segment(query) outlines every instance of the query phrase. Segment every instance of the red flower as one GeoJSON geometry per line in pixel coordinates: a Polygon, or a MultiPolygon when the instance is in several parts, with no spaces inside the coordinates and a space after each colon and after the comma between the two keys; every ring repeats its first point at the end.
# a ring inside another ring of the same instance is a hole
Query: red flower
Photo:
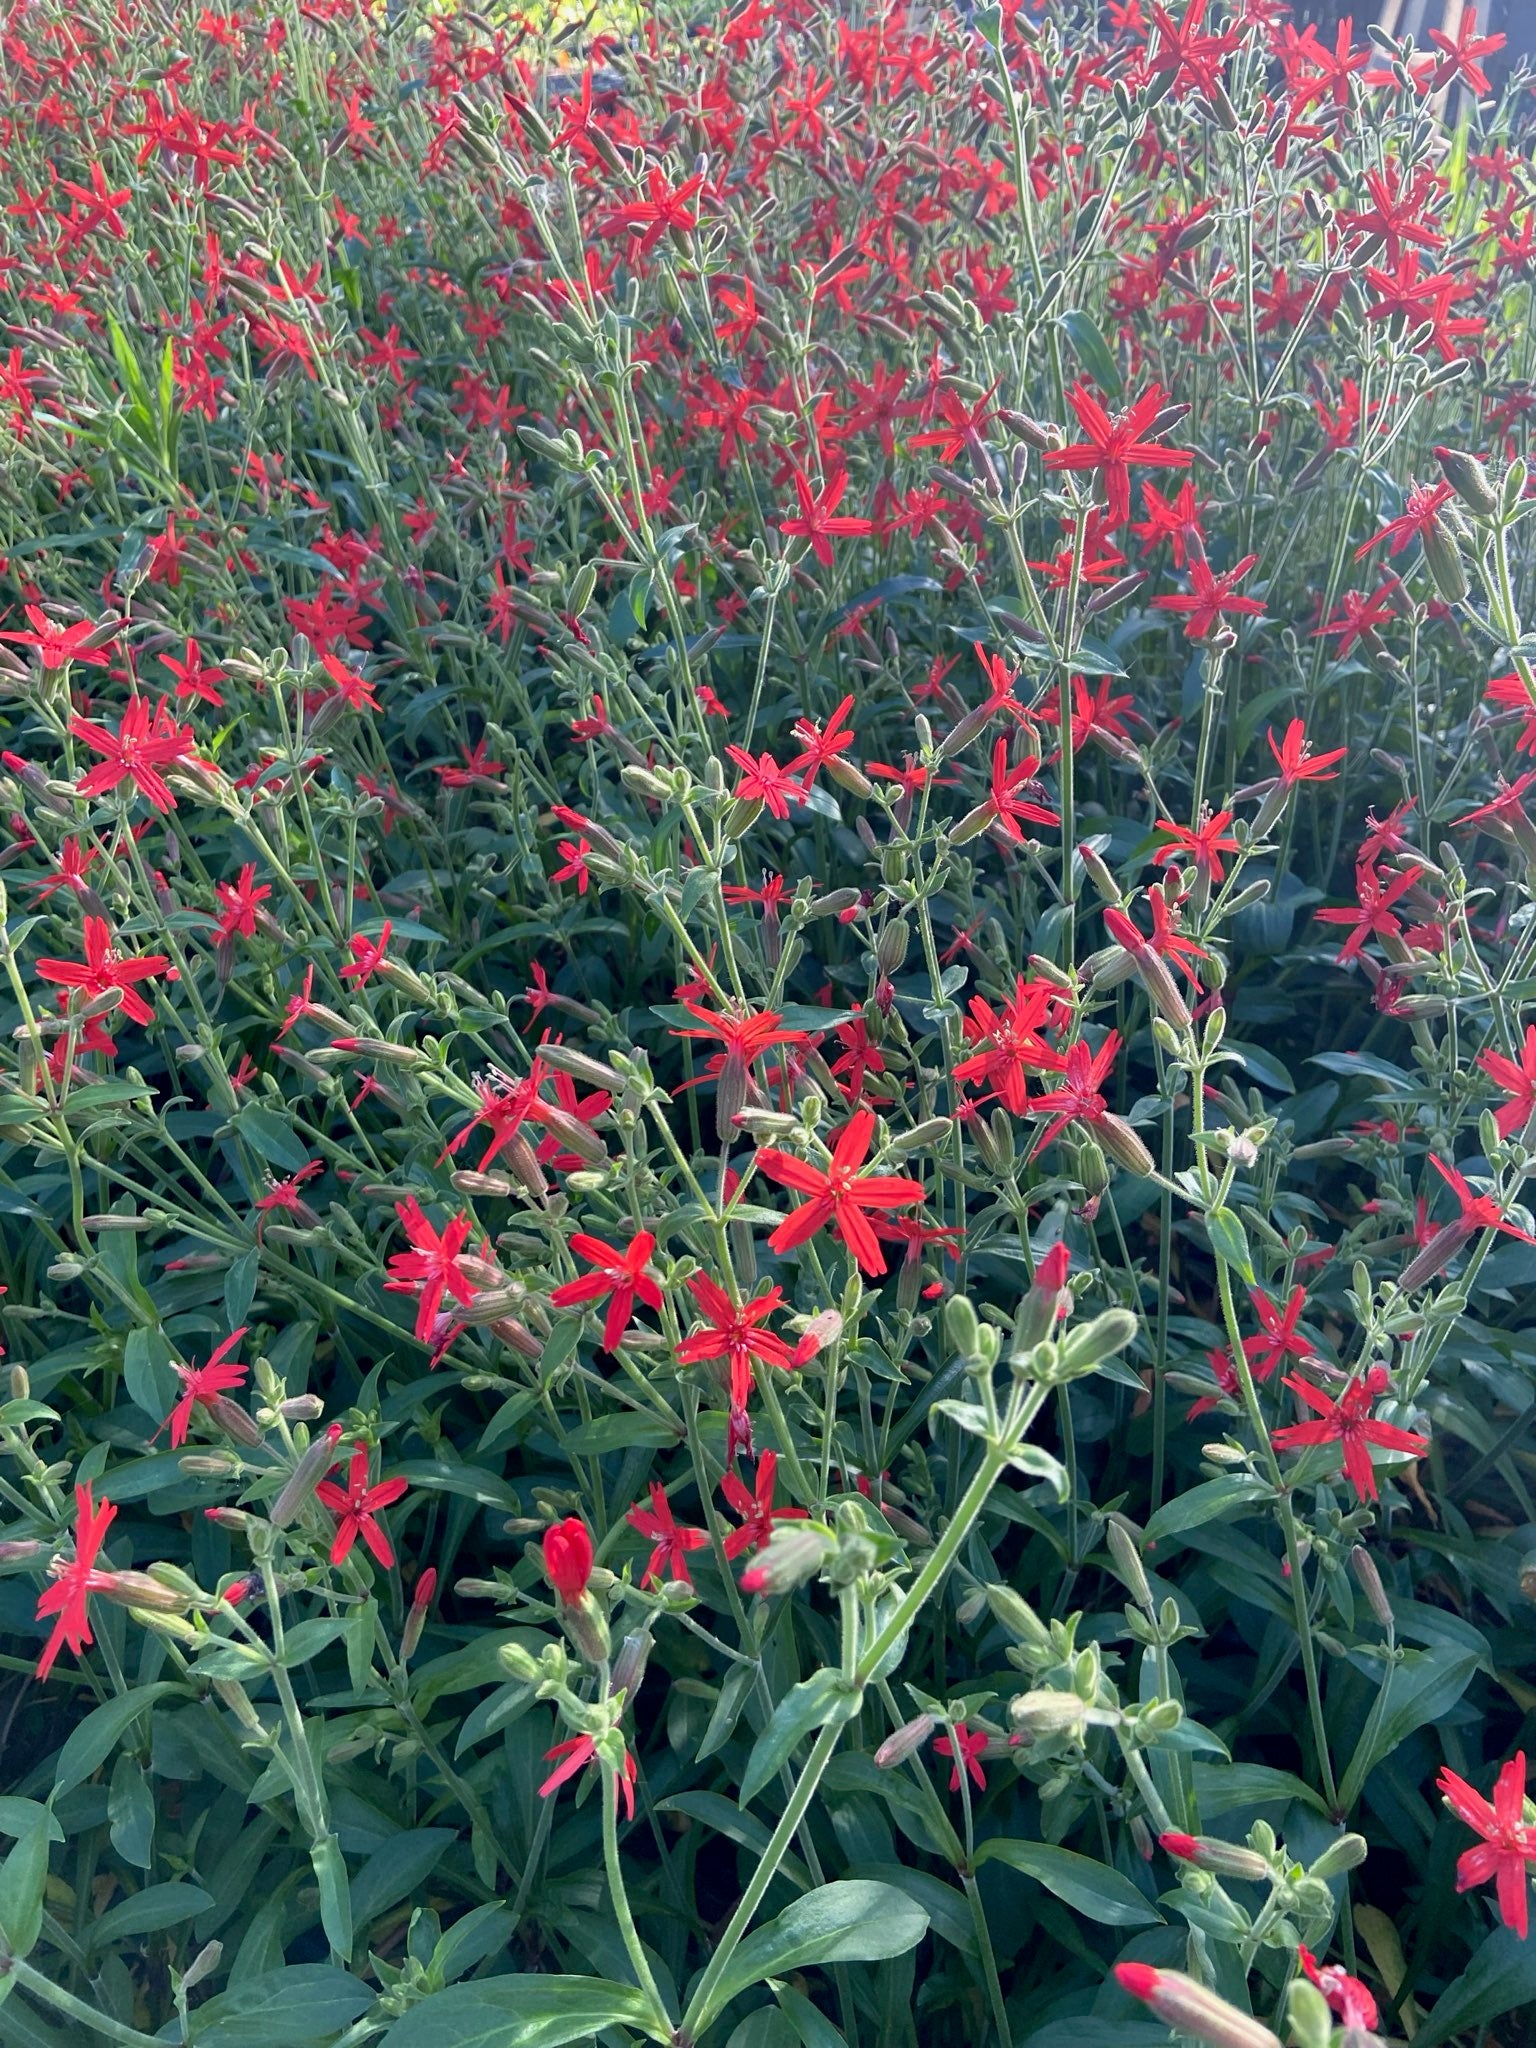
{"type": "Polygon", "coordinates": [[[1028,753],[1017,765],[1008,765],[1009,742],[1006,737],[999,737],[994,746],[991,768],[989,794],[982,808],[989,820],[1016,842],[1023,842],[1022,821],[1059,826],[1060,818],[1057,812],[1018,793],[1021,787],[1033,784],[1041,764],[1038,754],[1028,753]]]}
{"type": "Polygon", "coordinates": [[[749,1064],[772,1045],[788,1043],[801,1044],[808,1042],[805,1031],[782,1028],[782,1013],[771,1011],[754,1012],[745,1009],[732,1013],[711,1012],[698,998],[684,997],[681,1006],[700,1021],[697,1026],[672,1028],[672,1035],[695,1039],[719,1038],[728,1056],[749,1064]]]}
{"type": "Polygon", "coordinates": [[[1182,23],[1176,25],[1163,7],[1153,4],[1152,17],[1159,41],[1147,54],[1147,69],[1153,76],[1169,70],[1174,74],[1173,91],[1180,96],[1192,86],[1210,99],[1221,89],[1221,79],[1226,57],[1240,46],[1241,36],[1235,29],[1221,34],[1201,32],[1208,0],[1189,0],[1182,23]]]}
{"type": "Polygon", "coordinates": [[[731,1455],[738,1443],[750,1448],[750,1431],[745,1414],[753,1383],[753,1361],[791,1371],[814,1356],[819,1346],[815,1337],[806,1336],[794,1347],[766,1328],[767,1318],[783,1307],[783,1290],[775,1285],[746,1303],[733,1302],[726,1290],[700,1272],[689,1277],[686,1284],[706,1321],[706,1327],[681,1340],[676,1353],[679,1363],[686,1365],[723,1359],[727,1362],[731,1424],[730,1435],[731,1455]]]}
{"type": "MultiPolygon", "coordinates": [[[[595,1739],[589,1734],[581,1734],[556,1744],[544,1753],[544,1760],[564,1759],[538,1789],[540,1797],[549,1797],[588,1763],[596,1760],[595,1739]]],[[[622,1796],[628,1819],[632,1821],[634,1816],[634,1788],[637,1774],[634,1758],[626,1750],[623,1771],[615,1775],[615,1802],[622,1796]]]]}
{"type": "Polygon", "coordinates": [[[777,1467],[777,1454],[768,1450],[758,1461],[754,1485],[751,1491],[734,1471],[727,1471],[721,1481],[721,1490],[731,1508],[742,1520],[742,1526],[724,1536],[723,1547],[726,1558],[733,1560],[745,1552],[756,1552],[770,1539],[776,1521],[807,1518],[807,1511],[797,1507],[774,1508],[773,1501],[777,1467]]]}
{"type": "Polygon", "coordinates": [[[793,471],[793,482],[800,508],[798,514],[779,522],[780,531],[788,537],[805,537],[820,566],[831,567],[834,557],[830,536],[868,536],[874,529],[869,518],[837,514],[836,509],[845,495],[849,480],[845,471],[833,473],[818,492],[813,490],[809,480],[797,466],[793,471]]]}
{"type": "Polygon", "coordinates": [[[542,1548],[545,1573],[560,1600],[567,1605],[574,1605],[580,1602],[587,1589],[593,1562],[593,1548],[590,1535],[584,1523],[577,1517],[568,1517],[545,1531],[542,1548]]]}
{"type": "Polygon", "coordinates": [[[1283,1383],[1322,1418],[1274,1430],[1272,1440],[1276,1448],[1289,1451],[1337,1441],[1341,1446],[1344,1472],[1361,1500],[1377,1500],[1378,1493],[1370,1446],[1403,1452],[1415,1457],[1423,1456],[1430,1446],[1428,1437],[1370,1418],[1370,1404],[1389,1387],[1387,1368],[1377,1365],[1351,1383],[1337,1402],[1297,1375],[1287,1375],[1283,1383]]]}
{"type": "Polygon", "coordinates": [[[1504,47],[1507,38],[1501,33],[1477,37],[1477,8],[1469,6],[1459,19],[1454,39],[1439,29],[1430,28],[1428,38],[1443,55],[1428,79],[1428,90],[1438,92],[1459,76],[1477,96],[1490,92],[1490,80],[1478,60],[1495,53],[1504,47]]]}
{"type": "Polygon", "coordinates": [[[988,1740],[985,1732],[968,1730],[963,1723],[955,1726],[953,1742],[948,1735],[937,1738],[933,1746],[937,1754],[955,1759],[948,1788],[952,1793],[960,1789],[962,1767],[979,1789],[986,1790],[986,1780],[979,1758],[988,1740]]]}
{"type": "Polygon", "coordinates": [[[669,186],[665,172],[656,165],[649,170],[647,199],[627,203],[606,216],[599,225],[599,232],[608,235],[631,228],[640,230],[636,238],[638,254],[648,254],[669,230],[679,235],[695,227],[699,216],[686,205],[704,186],[702,174],[695,174],[675,188],[669,186]]]}
{"type": "Polygon", "coordinates": [[[229,1353],[237,1347],[248,1326],[242,1326],[217,1347],[201,1367],[173,1364],[182,1384],[182,1394],[167,1417],[172,1448],[178,1448],[185,1442],[194,1405],[205,1403],[243,1384],[247,1369],[236,1363],[224,1363],[229,1353]]]}
{"type": "Polygon", "coordinates": [[[1390,540],[1389,554],[1396,556],[1413,538],[1437,531],[1438,514],[1455,494],[1449,482],[1442,481],[1433,485],[1416,485],[1410,490],[1403,513],[1389,522],[1355,551],[1355,559],[1361,559],[1384,539],[1390,540]]]}
{"type": "Polygon", "coordinates": [[[1226,872],[1220,855],[1238,850],[1238,842],[1225,832],[1233,817],[1232,811],[1222,811],[1212,815],[1204,815],[1197,826],[1186,827],[1162,818],[1156,819],[1156,829],[1172,835],[1172,843],[1159,848],[1152,856],[1154,864],[1165,865],[1185,854],[1192,856],[1198,873],[1220,884],[1226,872]]]}
{"type": "Polygon", "coordinates": [[[797,720],[792,730],[795,738],[802,743],[802,752],[789,761],[785,773],[792,774],[803,771],[802,788],[809,789],[818,771],[825,767],[835,774],[840,764],[840,758],[854,743],[856,734],[844,723],[856,700],[850,693],[837,705],[823,729],[807,718],[797,720]]]}
{"type": "Polygon", "coordinates": [[[220,939],[229,940],[236,936],[253,937],[256,931],[256,918],[260,904],[272,895],[271,885],[257,885],[255,864],[247,862],[243,865],[235,883],[221,882],[216,885],[216,894],[224,909],[217,929],[220,939]]]}
{"type": "Polygon", "coordinates": [[[369,1485],[369,1454],[366,1447],[358,1444],[350,1457],[346,1490],[327,1479],[317,1484],[316,1497],[339,1518],[329,1557],[334,1566],[347,1558],[359,1536],[381,1566],[392,1567],[396,1560],[386,1532],[376,1518],[377,1511],[394,1503],[407,1492],[408,1481],[402,1477],[369,1485]]]}
{"type": "Polygon", "coordinates": [[[383,1282],[387,1291],[410,1292],[420,1290],[415,1336],[422,1342],[428,1339],[445,1291],[464,1304],[473,1299],[475,1288],[460,1269],[460,1258],[472,1227],[469,1217],[458,1213],[440,1234],[425,1216],[415,1196],[396,1204],[396,1214],[403,1226],[412,1249],[392,1255],[389,1264],[392,1277],[383,1282]]]}
{"type": "Polygon", "coordinates": [[[98,667],[109,666],[111,635],[94,645],[89,643],[102,631],[95,622],[84,619],[62,627],[37,605],[25,605],[24,610],[32,631],[11,630],[0,632],[0,639],[35,649],[44,672],[53,672],[72,663],[98,667]]]}
{"type": "Polygon", "coordinates": [[[1235,586],[1255,564],[1258,556],[1250,554],[1229,571],[1214,576],[1202,557],[1191,557],[1189,572],[1194,589],[1189,593],[1158,597],[1153,600],[1153,607],[1187,614],[1186,638],[1203,639],[1226,613],[1261,615],[1264,606],[1259,599],[1234,594],[1235,586]]]}
{"type": "Polygon", "coordinates": [[[1336,779],[1329,771],[1333,763],[1346,757],[1348,748],[1340,748],[1321,755],[1311,756],[1303,720],[1297,718],[1290,721],[1281,745],[1277,746],[1272,729],[1268,733],[1268,744],[1280,770],[1280,780],[1288,789],[1304,779],[1336,779]]]}
{"type": "Polygon", "coordinates": [[[1368,937],[1399,938],[1403,927],[1390,908],[1413,884],[1423,871],[1416,866],[1397,872],[1384,880],[1379,871],[1369,866],[1356,866],[1357,908],[1324,909],[1314,913],[1318,921],[1353,926],[1337,957],[1341,964],[1358,957],[1368,937]]]}
{"type": "Polygon", "coordinates": [[[1297,1953],[1305,1977],[1321,1991],[1347,2030],[1374,2031],[1378,2024],[1378,2009],[1375,1999],[1365,1984],[1338,1965],[1319,1966],[1311,1951],[1304,1945],[1299,1945],[1297,1953]]]}
{"type": "Polygon", "coordinates": [[[798,761],[789,768],[781,767],[767,751],[754,758],[747,749],[731,743],[725,751],[743,773],[732,795],[739,801],[761,803],[775,819],[788,819],[790,802],[804,802],[803,787],[795,782],[791,768],[799,765],[798,761]]]}
{"type": "Polygon", "coordinates": [[[1262,1331],[1244,1340],[1243,1349],[1255,1380],[1265,1380],[1286,1357],[1306,1359],[1312,1349],[1296,1328],[1306,1300],[1306,1288],[1298,1285],[1292,1289],[1283,1311],[1259,1289],[1254,1289],[1252,1298],[1262,1331]]]}
{"type": "Polygon", "coordinates": [[[1518,1060],[1490,1050],[1479,1054],[1476,1064],[1511,1098],[1497,1109],[1495,1121],[1500,1137],[1508,1139],[1524,1129],[1536,1112],[1536,1026],[1527,1025],[1518,1060]]]}
{"type": "Polygon", "coordinates": [[[348,948],[353,956],[352,960],[340,969],[340,980],[352,979],[360,990],[382,964],[386,962],[387,949],[392,932],[392,923],[386,919],[377,937],[372,938],[360,933],[353,935],[348,942],[348,948]]]}
{"type": "MultiPolygon", "coordinates": [[[[1161,387],[1153,385],[1124,410],[1112,417],[1084,384],[1078,383],[1067,396],[1087,439],[1046,455],[1045,464],[1048,469],[1099,472],[1103,478],[1110,523],[1116,527],[1128,521],[1130,510],[1130,465],[1180,467],[1191,463],[1192,454],[1140,439],[1167,402],[1161,387]]],[[[1205,0],[1192,0],[1190,13],[1203,6],[1205,0]]]]}
{"type": "Polygon", "coordinates": [[[215,685],[228,679],[226,672],[217,666],[203,664],[198,640],[188,637],[184,659],[178,659],[165,654],[160,655],[161,664],[176,678],[175,696],[179,699],[195,698],[207,702],[216,708],[222,708],[225,701],[215,685]]]}
{"type": "Polygon", "coordinates": [[[1053,1054],[1043,1035],[1048,1027],[1059,1021],[1065,1005],[1062,991],[1049,982],[1029,982],[1019,973],[1013,997],[998,1007],[983,997],[973,997],[962,1027],[966,1037],[980,1049],[955,1066],[954,1078],[964,1084],[985,1080],[1012,1114],[1023,1115],[1028,1107],[1026,1077],[1049,1064],[1053,1054]]]}
{"type": "Polygon", "coordinates": [[[1521,1940],[1527,1937],[1529,1922],[1529,1885],[1526,1866],[1536,1861],[1536,1828],[1524,1820],[1526,1760],[1523,1750],[1505,1762],[1496,1781],[1492,1803],[1448,1767],[1441,1768],[1436,1787],[1458,1818],[1484,1838],[1482,1843],[1462,1853],[1457,1863],[1457,1890],[1463,1891],[1492,1879],[1496,1882],[1499,1911],[1506,1926],[1521,1940]]]}
{"type": "Polygon", "coordinates": [[[1112,1029],[1095,1052],[1082,1039],[1073,1044],[1059,1061],[1064,1085],[1037,1096],[1030,1105],[1035,1114],[1048,1114],[1053,1118],[1038,1140],[1037,1150],[1046,1148],[1067,1124],[1078,1120],[1091,1126],[1102,1122],[1108,1106],[1099,1086],[1112,1069],[1122,1041],[1112,1029]]]}
{"type": "Polygon", "coordinates": [[[810,1197],[770,1235],[769,1244],[776,1253],[796,1247],[830,1224],[865,1274],[876,1276],[887,1271],[885,1257],[867,1219],[865,1211],[906,1207],[923,1202],[925,1190],[917,1180],[897,1175],[860,1175],[877,1123],[872,1111],[860,1108],[838,1134],[826,1170],[774,1147],[758,1151],[755,1164],[774,1182],[810,1197]]]}
{"type": "Polygon", "coordinates": [[[623,1251],[592,1235],[578,1232],[571,1239],[571,1250],[598,1269],[552,1289],[549,1300],[559,1308],[609,1297],[603,1331],[603,1349],[615,1351],[631,1323],[636,1298],[655,1311],[662,1306],[662,1290],[647,1268],[657,1243],[651,1232],[638,1232],[623,1251]]]}
{"type": "Polygon", "coordinates": [[[166,973],[171,963],[166,955],[152,955],[130,958],[119,955],[112,948],[109,927],[103,918],[88,915],[84,921],[84,963],[76,963],[43,956],[37,962],[37,971],[43,979],[79,989],[92,998],[114,989],[119,992],[119,1007],[135,1024],[146,1025],[153,1021],[153,1007],[135,990],[134,983],[166,973]]]}
{"type": "Polygon", "coordinates": [[[93,1505],[91,1483],[76,1486],[75,1555],[68,1563],[53,1562],[54,1580],[38,1598],[37,1619],[58,1616],[37,1665],[37,1678],[46,1680],[61,1648],[67,1645],[79,1659],[85,1647],[93,1641],[89,1620],[88,1595],[110,1581],[111,1575],[95,1570],[95,1561],[106,1533],[118,1511],[115,1504],[105,1502],[98,1508],[93,1505]]]}
{"type": "Polygon", "coordinates": [[[162,698],[152,716],[146,699],[135,696],[125,708],[117,733],[97,723],[78,717],[71,718],[69,731],[106,758],[82,777],[77,788],[85,796],[104,794],[128,779],[161,813],[176,809],[176,798],[158,771],[185,762],[202,767],[192,752],[196,739],[193,727],[178,725],[162,698]]]}
{"type": "Polygon", "coordinates": [[[707,1531],[678,1524],[664,1489],[659,1482],[652,1481],[649,1488],[651,1506],[648,1510],[636,1505],[629,1510],[626,1519],[637,1532],[651,1540],[654,1546],[642,1577],[642,1585],[659,1583],[663,1577],[691,1584],[691,1574],[687,1559],[688,1553],[708,1545],[707,1531]]]}

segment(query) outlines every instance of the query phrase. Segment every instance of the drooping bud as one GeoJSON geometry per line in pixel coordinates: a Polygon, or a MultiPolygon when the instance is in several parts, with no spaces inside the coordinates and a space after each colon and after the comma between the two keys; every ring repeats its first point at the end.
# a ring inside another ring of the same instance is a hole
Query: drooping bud
{"type": "Polygon", "coordinates": [[[1356,1545],[1350,1553],[1351,1566],[1374,1616],[1383,1628],[1390,1633],[1395,1627],[1394,1617],[1374,1556],[1362,1545],[1356,1545]]]}
{"type": "Polygon", "coordinates": [[[874,1763],[881,1769],[892,1769],[926,1745],[937,1724],[936,1718],[931,1713],[923,1713],[901,1726],[885,1739],[875,1752],[874,1763]]]}

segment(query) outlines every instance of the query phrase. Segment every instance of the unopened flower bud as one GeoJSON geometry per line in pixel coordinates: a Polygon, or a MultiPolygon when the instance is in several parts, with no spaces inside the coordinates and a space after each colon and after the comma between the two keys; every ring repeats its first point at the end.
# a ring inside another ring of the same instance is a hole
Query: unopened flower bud
{"type": "Polygon", "coordinates": [[[923,1713],[902,1725],[884,1740],[874,1754],[874,1762],[880,1769],[892,1769],[923,1748],[938,1724],[933,1714],[923,1713]]]}
{"type": "Polygon", "coordinates": [[[741,1576],[740,1585],[744,1592],[768,1596],[792,1591],[817,1574],[832,1554],[834,1544],[828,1533],[803,1523],[797,1523],[775,1530],[752,1564],[741,1576]]]}
{"type": "Polygon", "coordinates": [[[514,1641],[501,1646],[497,1654],[497,1661],[510,1679],[523,1684],[534,1684],[540,1676],[540,1662],[524,1645],[514,1641]]]}
{"type": "Polygon", "coordinates": [[[1153,1611],[1154,1603],[1136,1538],[1130,1525],[1120,1516],[1111,1513],[1107,1518],[1106,1537],[1116,1571],[1138,1605],[1150,1615],[1153,1611]]]}
{"type": "Polygon", "coordinates": [[[1121,1989],[1145,2004],[1160,2019],[1177,2031],[1190,2035],[1214,2048],[1282,2048],[1272,2031],[1184,1973],[1156,1968],[1140,1962],[1119,1962],[1113,1970],[1121,1989]]]}
{"type": "Polygon", "coordinates": [[[653,1640],[647,1629],[626,1634],[612,1668],[612,1685],[615,1692],[623,1691],[627,1704],[632,1704],[642,1685],[653,1640]]]}
{"type": "Polygon", "coordinates": [[[295,1519],[334,1459],[336,1448],[343,1434],[342,1425],[333,1422],[322,1435],[305,1449],[272,1506],[269,1518],[275,1528],[284,1529],[295,1519]]]}
{"type": "Polygon", "coordinates": [[[985,1589],[988,1604],[995,1620],[1022,1645],[1042,1653],[1052,1652],[1053,1647],[1050,1632],[1027,1601],[1011,1587],[1000,1585],[988,1585],[985,1589]]]}
{"type": "Polygon", "coordinates": [[[1009,1701],[1008,1716],[1011,1727],[1031,1741],[1051,1740],[1062,1737],[1079,1738],[1085,1725],[1086,1704],[1077,1694],[1051,1689],[1036,1689],[1017,1696],[1009,1701]]]}
{"type": "Polygon", "coordinates": [[[1336,1838],[1310,1866],[1306,1874],[1310,1879],[1325,1882],[1359,1867],[1368,1857],[1368,1843],[1363,1836],[1354,1832],[1347,1832],[1336,1838]]]}
{"type": "Polygon", "coordinates": [[[1158,1837],[1159,1846],[1169,1855],[1200,1870],[1227,1877],[1261,1883],[1271,1873],[1267,1859],[1255,1850],[1216,1838],[1167,1831],[1158,1837]]]}
{"type": "Polygon", "coordinates": [[[1374,1557],[1362,1544],[1351,1549],[1350,1562],[1356,1579],[1365,1595],[1374,1617],[1386,1631],[1393,1632],[1395,1625],[1394,1616],[1374,1557]]]}

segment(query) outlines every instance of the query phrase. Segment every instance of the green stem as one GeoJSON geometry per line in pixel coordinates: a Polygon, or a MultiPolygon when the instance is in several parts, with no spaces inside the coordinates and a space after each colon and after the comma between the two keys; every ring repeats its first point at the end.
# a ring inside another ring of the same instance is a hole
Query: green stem
{"type": "Polygon", "coordinates": [[[659,2026],[658,2038],[665,2039],[672,2034],[672,2022],[655,1982],[630,1907],[619,1858],[617,1819],[620,1773],[605,1768],[603,1794],[603,1833],[604,1859],[610,1895],[622,1938],[640,1989],[650,2003],[659,2026]]]}

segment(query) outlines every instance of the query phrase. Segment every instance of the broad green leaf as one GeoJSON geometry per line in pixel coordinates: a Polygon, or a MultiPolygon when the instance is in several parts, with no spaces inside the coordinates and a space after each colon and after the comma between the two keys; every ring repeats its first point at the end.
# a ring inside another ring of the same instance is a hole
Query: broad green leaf
{"type": "Polygon", "coordinates": [[[1196,1485],[1168,1501],[1151,1518],[1146,1527],[1143,1541],[1149,1547],[1167,1538],[1192,1530],[1217,1517],[1243,1506],[1251,1507],[1268,1498],[1268,1490],[1261,1482],[1243,1474],[1229,1474],[1196,1485]]]}
{"type": "Polygon", "coordinates": [[[161,1681],[107,1701],[95,1709],[73,1730],[61,1749],[55,1768],[53,1795],[56,1800],[91,1776],[142,1713],[158,1699],[182,1689],[171,1681],[161,1681]]]}
{"type": "Polygon", "coordinates": [[[562,1449],[568,1457],[605,1455],[611,1452],[639,1447],[660,1447],[677,1444],[685,1439],[686,1432],[681,1421],[670,1423],[658,1414],[626,1411],[596,1417],[571,1429],[562,1439],[562,1449]]]}
{"type": "Polygon", "coordinates": [[[148,1886],[118,1903],[85,1930],[89,1945],[100,1952],[128,1937],[161,1930],[185,1923],[214,1904],[211,1894],[191,1882],[175,1881],[148,1886]]]}
{"type": "Polygon", "coordinates": [[[1195,1763],[1191,1770],[1201,1822],[1205,1824],[1231,1811],[1246,1807],[1300,1800],[1325,1816],[1328,1808],[1321,1795],[1295,1774],[1264,1765],[1240,1762],[1216,1765],[1195,1763]]]}
{"type": "Polygon", "coordinates": [[[151,1867],[156,1804],[138,1760],[126,1753],[120,1753],[115,1762],[109,1788],[108,1815],[113,1848],[127,1861],[142,1870],[151,1867]]]}
{"type": "Polygon", "coordinates": [[[350,1958],[353,1941],[353,1920],[348,1875],[345,1861],[335,1834],[325,1834],[311,1843],[310,1860],[318,1884],[321,1923],[334,1958],[350,1958]]]}
{"type": "Polygon", "coordinates": [[[775,2005],[764,2005],[755,2009],[734,2028],[724,2048],[798,2048],[799,2034],[785,2014],[775,2005]]]}
{"type": "MultiPolygon", "coordinates": [[[[752,1814],[743,1811],[721,1794],[702,1791],[692,1791],[673,1795],[657,1802],[657,1811],[683,1814],[734,1842],[754,1856],[760,1856],[766,1850],[770,1837],[770,1829],[752,1814]]],[[[809,1871],[792,1851],[780,1863],[780,1873],[792,1884],[808,1890],[812,1882],[809,1871]]]]}
{"type": "Polygon", "coordinates": [[[794,2026],[801,2048],[847,2048],[845,2037],[801,1991],[777,1981],[772,1988],[781,2009],[794,2026]]]}
{"type": "Polygon", "coordinates": [[[1518,2009],[1536,2004],[1536,1940],[1518,1938],[1510,1929],[1501,1926],[1481,1943],[1466,1970],[1447,1985],[1413,2035],[1414,2048],[1436,2048],[1456,2034],[1464,2034],[1470,2039],[1493,2020],[1518,2009]]]}
{"type": "Polygon", "coordinates": [[[1125,1927],[1158,1923],[1163,1917],[1122,1872],[1079,1853],[1052,1845],[993,1837],[977,1846],[975,1864],[999,1860],[1037,1881],[1077,1911],[1105,1925],[1125,1927]]]}
{"type": "Polygon", "coordinates": [[[801,1742],[826,1722],[845,1722],[858,1712],[861,1694],[850,1686],[839,1669],[825,1668],[791,1689],[779,1701],[769,1721],[755,1743],[742,1778],[739,1799],[744,1808],[782,1769],[801,1742]]]}
{"type": "Polygon", "coordinates": [[[309,1163],[310,1155],[305,1146],[297,1139],[288,1123],[273,1111],[258,1103],[244,1104],[234,1117],[234,1123],[243,1139],[262,1160],[288,1174],[298,1172],[309,1163]]]}
{"type": "Polygon", "coordinates": [[[328,1964],[305,1964],[269,1971],[236,1984],[197,2008],[196,2048],[273,2048],[274,2042],[292,2048],[331,2036],[360,2018],[373,2002],[373,1991],[347,1972],[328,1964]]]}
{"type": "Polygon", "coordinates": [[[20,1834],[0,1865],[0,1932],[13,1956],[25,1957],[35,1945],[41,1929],[45,1885],[48,1877],[51,1815],[42,1809],[37,1819],[20,1834]]]}
{"type": "Polygon", "coordinates": [[[621,2024],[657,2041],[666,2038],[653,2027],[648,2002],[637,1988],[592,1977],[524,1975],[486,1979],[437,1992],[413,2008],[384,2035],[382,2048],[561,2048],[621,2024]]]}
{"type": "Polygon", "coordinates": [[[1071,310],[1059,316],[1058,323],[1083,369],[1106,397],[1118,401],[1123,389],[1122,379],[1113,355],[1096,322],[1085,311],[1071,310]]]}
{"type": "Polygon", "coordinates": [[[1456,1654],[1434,1651],[1408,1651],[1384,1679],[1387,1690],[1385,1704],[1370,1716],[1339,1787],[1341,1807],[1346,1811],[1359,1795],[1370,1772],[1418,1728],[1442,1718],[1459,1700],[1483,1660],[1480,1653],[1469,1650],[1456,1654]]]}
{"type": "Polygon", "coordinates": [[[456,1838],[454,1829],[437,1827],[401,1831],[375,1852],[349,1880],[354,1927],[365,1932],[374,1919],[402,1900],[419,1891],[456,1838]]]}
{"type": "Polygon", "coordinates": [[[809,1968],[844,1962],[883,1961],[907,1953],[928,1931],[928,1915],[920,1905],[890,1884],[855,1879],[824,1885],[795,1901],[776,1918],[747,1936],[738,1948],[715,1991],[710,2016],[724,2009],[740,1992],[761,1981],[809,1968]]]}
{"type": "Polygon", "coordinates": [[[1237,1271],[1248,1284],[1254,1284],[1255,1276],[1245,1231],[1240,1218],[1229,1208],[1219,1206],[1207,1212],[1204,1221],[1214,1249],[1227,1265],[1237,1271]]]}

